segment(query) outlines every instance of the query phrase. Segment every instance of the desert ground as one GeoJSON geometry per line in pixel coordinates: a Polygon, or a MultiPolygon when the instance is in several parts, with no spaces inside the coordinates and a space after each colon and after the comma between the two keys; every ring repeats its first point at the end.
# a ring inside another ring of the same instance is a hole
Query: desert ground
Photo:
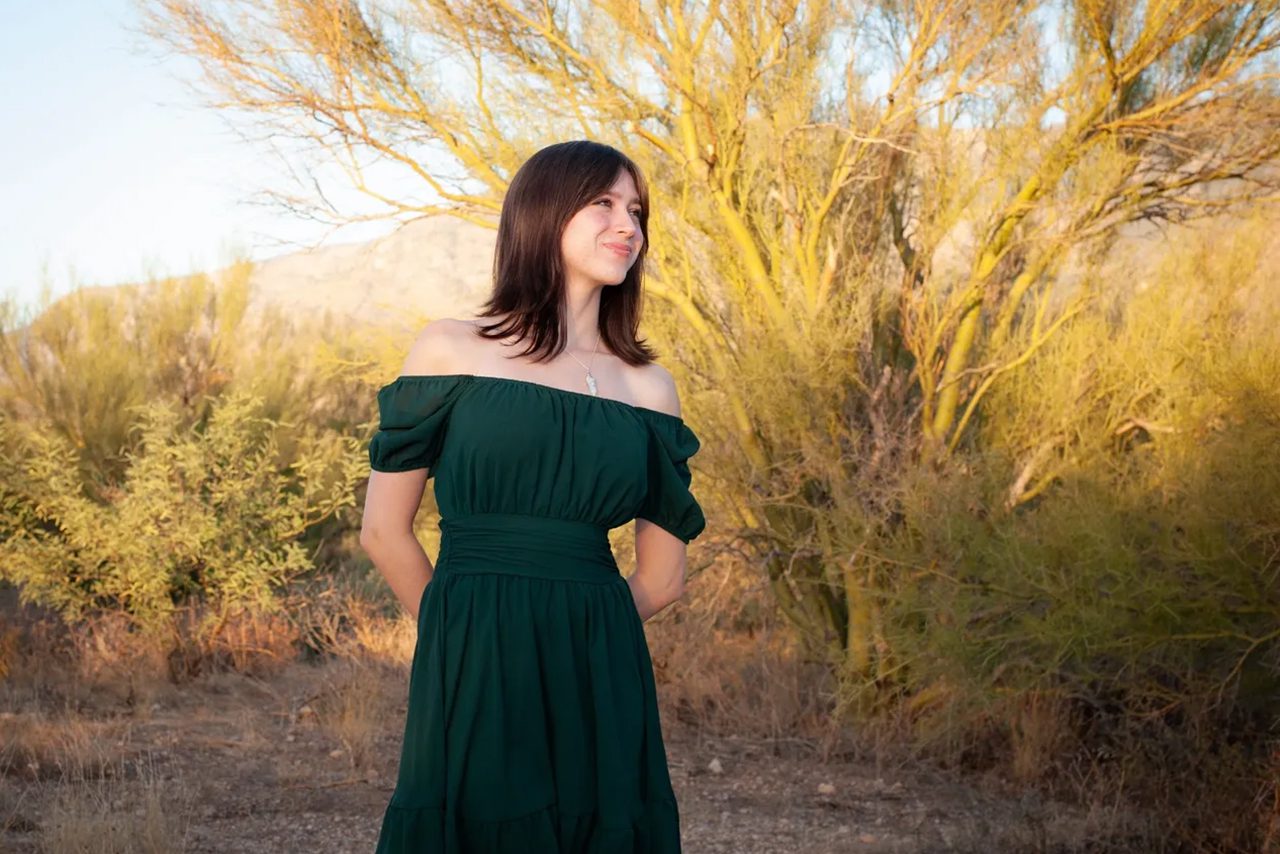
{"type": "MultiPolygon", "coordinates": [[[[371,852],[394,783],[407,698],[409,655],[415,629],[405,618],[375,632],[367,625],[356,652],[247,665],[210,667],[207,659],[150,661],[123,654],[107,633],[73,642],[60,629],[19,619],[10,594],[5,629],[7,672],[0,684],[0,848],[7,852],[371,852]]],[[[861,749],[803,737],[752,738],[710,733],[667,705],[662,709],[669,762],[681,812],[684,849],[692,854],[772,854],[776,852],[949,852],[1121,850],[1115,816],[1095,814],[913,761],[885,761],[861,749]]],[[[254,648],[253,638],[243,638],[242,650],[254,648]]]]}

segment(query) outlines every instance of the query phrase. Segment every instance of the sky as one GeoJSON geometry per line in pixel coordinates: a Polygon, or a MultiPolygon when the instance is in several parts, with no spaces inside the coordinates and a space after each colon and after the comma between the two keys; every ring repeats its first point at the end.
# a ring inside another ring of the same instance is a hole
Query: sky
{"type": "MultiPolygon", "coordinates": [[[[301,243],[322,239],[326,228],[247,201],[263,186],[283,187],[280,162],[235,135],[221,116],[202,106],[181,81],[195,78],[197,69],[190,59],[166,56],[143,36],[133,0],[58,0],[47,3],[5,3],[5,26],[0,29],[0,110],[7,131],[0,138],[0,161],[6,165],[0,183],[0,288],[25,307],[34,304],[43,283],[57,296],[81,286],[143,280],[152,275],[179,275],[223,266],[236,248],[255,260],[295,251],[301,243]]],[[[391,230],[392,222],[340,230],[325,240],[325,245],[369,238],[391,230]]]]}

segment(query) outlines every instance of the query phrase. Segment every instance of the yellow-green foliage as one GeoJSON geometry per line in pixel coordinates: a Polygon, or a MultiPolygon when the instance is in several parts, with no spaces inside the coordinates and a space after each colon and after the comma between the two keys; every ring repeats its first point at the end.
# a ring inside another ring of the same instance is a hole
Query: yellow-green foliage
{"type": "Polygon", "coordinates": [[[68,439],[81,452],[78,463],[89,480],[111,479],[121,474],[120,448],[125,447],[134,417],[133,406],[160,397],[183,401],[191,419],[207,416],[208,397],[222,391],[235,373],[242,348],[238,342],[251,334],[244,324],[249,268],[241,264],[218,286],[205,275],[157,281],[141,286],[79,290],[44,306],[25,324],[10,301],[0,306],[0,411],[20,420],[43,420],[49,429],[68,439]]]}
{"type": "Polygon", "coordinates": [[[976,733],[1003,732],[1016,748],[1026,734],[1027,699],[1040,697],[1040,718],[1050,715],[1065,742],[1037,734],[1047,744],[1070,743],[1119,758],[1115,774],[1146,803],[1212,826],[1261,792],[1267,733],[1280,718],[1280,339],[1280,314],[1261,263],[1266,231],[1256,227],[1184,240],[1152,275],[1066,327],[1039,358],[992,391],[975,442],[951,467],[910,469],[901,488],[903,524],[873,548],[882,556],[884,642],[896,682],[914,701],[920,735],[936,743],[972,744],[976,733]],[[1169,775],[1192,771],[1203,785],[1168,787],[1169,775]]]}
{"type": "MultiPolygon", "coordinates": [[[[118,480],[127,462],[122,452],[133,443],[138,406],[157,399],[169,399],[180,407],[182,425],[204,420],[219,394],[236,386],[262,397],[264,416],[366,437],[376,407],[366,371],[376,343],[368,333],[358,334],[334,320],[292,315],[271,305],[252,315],[247,310],[252,264],[235,263],[217,282],[205,274],[161,280],[135,286],[77,291],[42,309],[26,323],[10,302],[0,300],[0,411],[20,422],[41,422],[48,430],[68,439],[76,448],[87,489],[118,480]]],[[[282,456],[289,457],[295,430],[278,434],[282,456]]]]}
{"type": "Polygon", "coordinates": [[[1162,708],[1189,700],[1188,690],[1226,686],[1247,700],[1263,700],[1235,681],[1246,675],[1256,692],[1280,689],[1273,655],[1280,633],[1280,384],[1280,337],[1275,334],[1280,314],[1266,292],[1256,289],[1261,230],[1255,227],[1226,240],[1222,234],[1187,241],[1135,292],[1068,327],[1035,364],[995,391],[983,428],[985,451],[971,462],[987,470],[988,484],[973,476],[961,491],[978,495],[990,514],[946,513],[959,525],[930,526],[941,531],[972,530],[974,539],[950,544],[957,573],[992,586],[960,586],[953,594],[984,611],[982,618],[962,620],[964,648],[1011,678],[1014,673],[1110,683],[1162,708]],[[1034,468],[1058,473],[1046,489],[1008,511],[1009,488],[1034,458],[1034,468]]]}
{"type": "Polygon", "coordinates": [[[263,417],[261,397],[236,389],[213,401],[206,421],[184,426],[180,404],[158,399],[132,412],[137,436],[120,484],[99,484],[100,498],[88,495],[79,464],[80,451],[70,440],[45,426],[0,420],[4,473],[2,484],[4,543],[0,548],[0,578],[18,584],[25,600],[53,607],[73,621],[94,608],[120,609],[131,615],[142,629],[159,630],[176,604],[198,594],[215,604],[214,613],[231,604],[272,609],[276,591],[290,578],[312,567],[311,557],[298,540],[308,527],[355,501],[355,486],[368,468],[359,438],[263,417]],[[287,435],[293,453],[281,455],[279,437],[287,435]]]}
{"type": "Polygon", "coordinates": [[[145,283],[141,286],[77,291],[23,321],[8,301],[0,306],[0,580],[15,583],[25,599],[55,608],[71,621],[98,609],[121,610],[146,629],[159,630],[166,614],[188,599],[210,599],[210,620],[231,605],[274,608],[276,591],[288,578],[311,567],[331,568],[345,558],[356,522],[357,489],[368,470],[365,444],[373,429],[376,334],[271,309],[248,314],[250,263],[233,264],[218,284],[205,275],[145,283]]]}

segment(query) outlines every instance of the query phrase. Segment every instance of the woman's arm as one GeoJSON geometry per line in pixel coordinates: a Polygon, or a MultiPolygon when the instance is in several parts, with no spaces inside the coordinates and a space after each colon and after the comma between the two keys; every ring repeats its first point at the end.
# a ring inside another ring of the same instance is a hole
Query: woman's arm
{"type": "Polygon", "coordinates": [[[366,497],[359,542],[405,608],[416,620],[422,595],[434,572],[434,568],[413,532],[412,526],[426,483],[426,469],[419,469],[403,472],[387,472],[371,471],[366,497]]]}
{"type": "Polygon", "coordinates": [[[635,537],[636,569],[627,579],[640,618],[643,622],[683,596],[687,550],[686,544],[677,537],[649,520],[638,517],[635,521],[635,537]]]}
{"type": "MultiPolygon", "coordinates": [[[[427,468],[398,472],[371,471],[364,505],[359,542],[408,612],[416,619],[422,595],[434,572],[434,568],[413,532],[413,521],[419,509],[428,477],[427,468]]],[[[402,375],[449,373],[455,368],[450,359],[455,347],[453,331],[458,322],[444,317],[428,323],[411,346],[401,370],[402,375]]]]}
{"type": "MultiPolygon", "coordinates": [[[[637,517],[635,521],[635,543],[636,569],[627,580],[642,621],[646,620],[683,596],[688,546],[681,539],[648,519],[637,517]]],[[[682,412],[677,388],[670,372],[653,362],[648,375],[653,381],[651,396],[645,403],[650,408],[678,417],[682,412]]]]}

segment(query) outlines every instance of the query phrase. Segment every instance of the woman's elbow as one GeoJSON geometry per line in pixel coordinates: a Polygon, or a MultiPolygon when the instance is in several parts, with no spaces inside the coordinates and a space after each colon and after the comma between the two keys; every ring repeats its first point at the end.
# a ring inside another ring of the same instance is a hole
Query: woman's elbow
{"type": "Polygon", "coordinates": [[[358,540],[360,546],[367,553],[371,553],[377,549],[380,543],[385,540],[385,534],[379,528],[365,523],[360,530],[358,540]]]}
{"type": "Polygon", "coordinates": [[[668,584],[665,589],[663,598],[670,604],[674,603],[683,597],[686,588],[684,583],[683,572],[668,584]]]}
{"type": "Polygon", "coordinates": [[[373,525],[365,522],[359,532],[358,542],[365,552],[371,556],[377,552],[385,550],[389,546],[395,549],[401,541],[411,541],[416,540],[416,536],[411,526],[389,525],[373,525]]]}

